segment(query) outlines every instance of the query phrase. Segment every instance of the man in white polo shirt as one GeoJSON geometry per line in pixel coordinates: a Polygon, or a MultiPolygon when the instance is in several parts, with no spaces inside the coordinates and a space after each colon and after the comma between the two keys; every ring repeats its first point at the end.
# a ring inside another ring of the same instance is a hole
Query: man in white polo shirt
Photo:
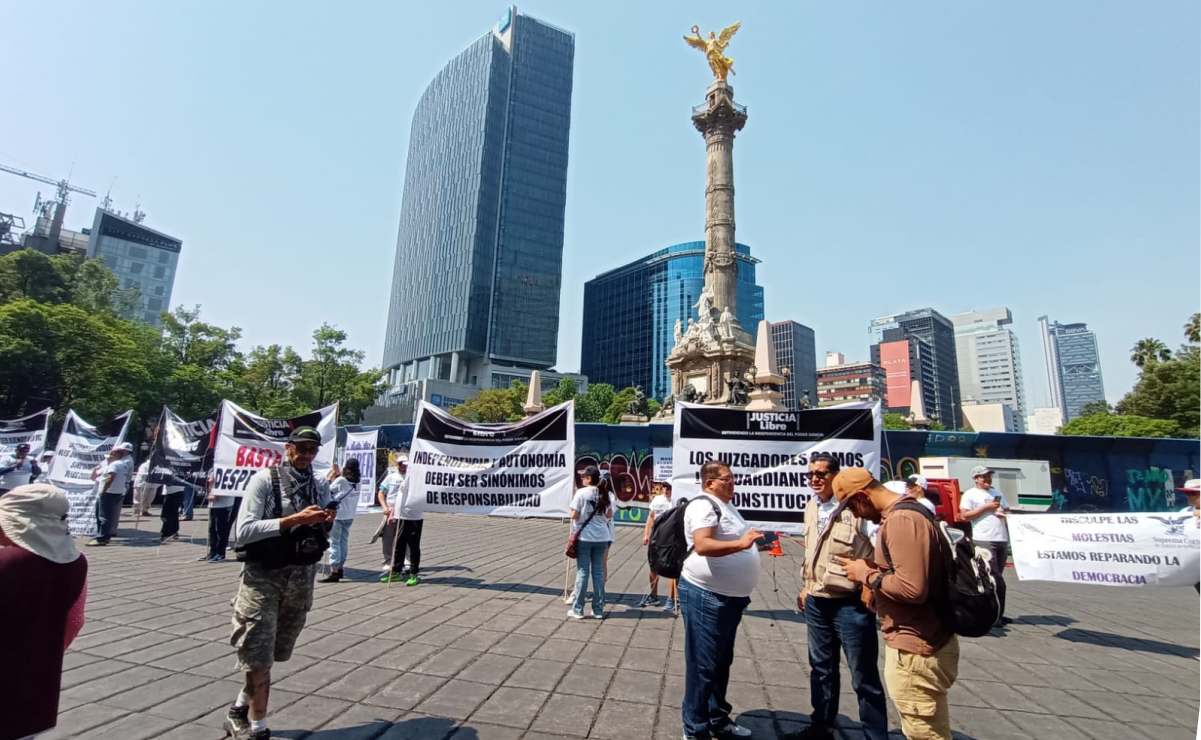
{"type": "Polygon", "coordinates": [[[992,486],[994,471],[981,465],[973,468],[971,473],[975,486],[962,493],[960,504],[961,516],[972,524],[972,541],[978,546],[987,548],[991,554],[990,566],[996,582],[996,589],[1000,605],[1000,616],[997,624],[1006,624],[1012,621],[1004,616],[1006,589],[1004,570],[1008,557],[1008,536],[1006,520],[1009,507],[1001,491],[992,486]]]}
{"type": "Polygon", "coordinates": [[[702,494],[688,502],[684,517],[684,533],[690,552],[683,565],[678,590],[685,628],[685,691],[681,709],[685,738],[750,737],[752,731],[734,723],[730,716],[732,709],[726,697],[737,629],[759,576],[760,566],[756,543],[763,535],[748,524],[733,506],[734,480],[729,466],[719,462],[708,462],[701,467],[702,494]]]}

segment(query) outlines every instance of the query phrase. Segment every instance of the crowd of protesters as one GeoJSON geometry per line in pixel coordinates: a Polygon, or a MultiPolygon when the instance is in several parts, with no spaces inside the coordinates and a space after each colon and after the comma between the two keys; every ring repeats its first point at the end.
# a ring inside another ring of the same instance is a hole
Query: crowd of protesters
{"type": "MultiPolygon", "coordinates": [[[[959,673],[960,645],[939,596],[948,576],[933,515],[940,501],[921,475],[883,484],[862,468],[841,468],[837,457],[818,453],[809,460],[810,497],[804,514],[803,553],[796,606],[805,623],[809,666],[810,722],[797,738],[835,738],[841,693],[840,657],[845,657],[864,738],[888,738],[887,699],[891,699],[906,738],[952,738],[948,694],[959,673]]],[[[236,739],[270,737],[267,720],[273,665],[290,659],[311,608],[320,560],[329,551],[326,584],[344,580],[361,472],[355,459],[319,478],[311,466],[323,440],[315,428],[301,427],[290,432],[282,464],[254,474],[242,498],[203,491],[209,510],[208,548],[201,560],[223,562],[232,536],[243,568],[233,606],[231,638],[244,683],[225,716],[225,731],[236,739]]],[[[678,580],[662,578],[652,569],[640,608],[662,607],[669,616],[681,615],[684,632],[684,691],[680,708],[685,740],[751,736],[751,730],[738,724],[727,695],[741,619],[758,584],[763,537],[734,507],[734,476],[726,464],[712,461],[699,468],[701,494],[680,504],[687,551],[678,580]]],[[[82,625],[87,565],[66,529],[67,499],[56,487],[34,482],[45,475],[24,446],[0,461],[0,601],[26,606],[2,611],[0,625],[30,638],[16,642],[18,662],[38,668],[18,681],[0,679],[0,700],[16,708],[18,738],[54,726],[63,654],[82,625]]],[[[571,500],[569,549],[577,561],[569,618],[582,619],[591,592],[591,618],[606,617],[606,559],[614,537],[612,484],[606,472],[591,465],[578,472],[580,484],[571,500]]],[[[411,495],[404,454],[375,488],[383,517],[374,539],[383,539],[383,581],[419,584],[423,512],[411,495]]],[[[94,469],[97,537],[86,544],[104,547],[116,534],[124,494],[132,489],[135,518],[149,514],[156,492],[145,463],[134,472],[130,445],[120,444],[94,469]]],[[[1004,625],[1004,570],[1008,556],[1007,505],[988,468],[972,470],[973,485],[957,503],[975,544],[987,550],[1000,606],[996,626],[1004,625]]],[[[180,511],[197,492],[181,482],[164,485],[161,542],[178,539],[180,511]]],[[[656,523],[675,508],[668,486],[655,483],[642,543],[649,546],[656,523]]],[[[1189,481],[1182,490],[1195,517],[1201,481],[1189,481]]]]}

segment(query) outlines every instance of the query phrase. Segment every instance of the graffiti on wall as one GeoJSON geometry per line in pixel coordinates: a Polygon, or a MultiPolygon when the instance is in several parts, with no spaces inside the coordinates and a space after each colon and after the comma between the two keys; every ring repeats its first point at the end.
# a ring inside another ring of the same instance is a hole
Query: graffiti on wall
{"type": "Polygon", "coordinates": [[[645,522],[646,507],[652,494],[651,490],[654,472],[653,457],[649,450],[632,450],[607,454],[592,452],[576,455],[577,486],[578,484],[578,471],[589,465],[596,465],[600,470],[609,472],[618,507],[615,513],[615,521],[619,523],[632,523],[645,522]]]}
{"type": "Polygon", "coordinates": [[[1152,466],[1145,469],[1126,469],[1126,497],[1128,510],[1132,512],[1152,512],[1167,511],[1175,504],[1174,479],[1171,469],[1163,469],[1152,466]]]}
{"type": "Polygon", "coordinates": [[[1053,465],[1051,469],[1052,481],[1052,498],[1051,511],[1076,511],[1085,512],[1105,510],[1109,503],[1109,483],[1107,479],[1069,468],[1062,468],[1053,465]]]}

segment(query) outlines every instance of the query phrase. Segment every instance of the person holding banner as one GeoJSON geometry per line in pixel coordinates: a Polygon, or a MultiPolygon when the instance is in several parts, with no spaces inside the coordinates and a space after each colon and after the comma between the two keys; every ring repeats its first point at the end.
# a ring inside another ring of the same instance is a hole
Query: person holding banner
{"type": "MultiPolygon", "coordinates": [[[[389,508],[388,534],[394,537],[394,548],[391,554],[391,568],[380,580],[384,582],[403,581],[407,587],[419,585],[420,545],[424,521],[424,513],[419,501],[412,496],[409,479],[406,475],[398,484],[394,483],[390,486],[392,503],[389,508]]],[[[399,459],[397,466],[399,471],[404,464],[399,459]]]]}
{"type": "Polygon", "coordinates": [[[612,513],[609,478],[602,479],[598,466],[590,465],[581,473],[582,487],[574,494],[571,504],[571,534],[577,538],[576,557],[577,569],[573,604],[567,615],[574,619],[584,619],[583,610],[591,574],[593,593],[591,617],[595,619],[604,619],[605,591],[605,556],[613,538],[611,527],[612,513]]]}
{"type": "Polygon", "coordinates": [[[347,457],[340,474],[330,485],[331,506],[337,509],[331,532],[330,563],[330,573],[319,580],[323,583],[337,583],[344,577],[343,568],[348,556],[349,538],[350,531],[355,519],[358,487],[360,480],[360,467],[359,458],[347,457]]]}
{"type": "Polygon", "coordinates": [[[312,605],[317,563],[326,548],[324,533],[335,512],[325,508],[329,501],[328,481],[318,479],[311,466],[321,446],[321,436],[313,427],[298,427],[291,432],[285,445],[285,460],[279,466],[262,469],[249,480],[237,524],[237,540],[245,558],[239,590],[235,599],[230,642],[237,650],[238,668],[246,673],[244,687],[227,713],[224,726],[235,740],[271,737],[266,721],[273,663],[289,659],[312,605]]]}
{"type": "Polygon", "coordinates": [[[133,470],[131,455],[133,446],[127,442],[122,442],[111,449],[106,462],[98,466],[92,473],[97,492],[96,515],[98,536],[89,542],[86,546],[106,546],[118,529],[123,501],[133,470]]]}
{"type": "Polygon", "coordinates": [[[19,486],[28,484],[41,473],[37,463],[29,456],[30,448],[29,443],[21,443],[16,446],[13,454],[0,459],[0,496],[19,486]]]}

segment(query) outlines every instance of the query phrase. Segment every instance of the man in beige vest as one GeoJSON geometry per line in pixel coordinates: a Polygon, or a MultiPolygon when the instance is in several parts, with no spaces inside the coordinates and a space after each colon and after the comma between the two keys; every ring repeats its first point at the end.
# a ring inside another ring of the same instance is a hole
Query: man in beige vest
{"type": "Polygon", "coordinates": [[[873,549],[864,521],[847,508],[840,507],[833,495],[832,479],[839,470],[838,460],[827,453],[817,453],[809,459],[809,486],[815,494],[808,501],[805,513],[805,553],[802,568],[803,589],[798,596],[797,605],[806,618],[809,661],[811,666],[810,685],[813,709],[810,726],[801,734],[801,738],[833,738],[840,693],[839,656],[840,645],[845,654],[858,700],[862,731],[868,740],[886,740],[888,734],[885,696],[878,668],[878,647],[875,614],[861,602],[859,585],[848,579],[845,571],[834,558],[870,559],[873,549]]]}

